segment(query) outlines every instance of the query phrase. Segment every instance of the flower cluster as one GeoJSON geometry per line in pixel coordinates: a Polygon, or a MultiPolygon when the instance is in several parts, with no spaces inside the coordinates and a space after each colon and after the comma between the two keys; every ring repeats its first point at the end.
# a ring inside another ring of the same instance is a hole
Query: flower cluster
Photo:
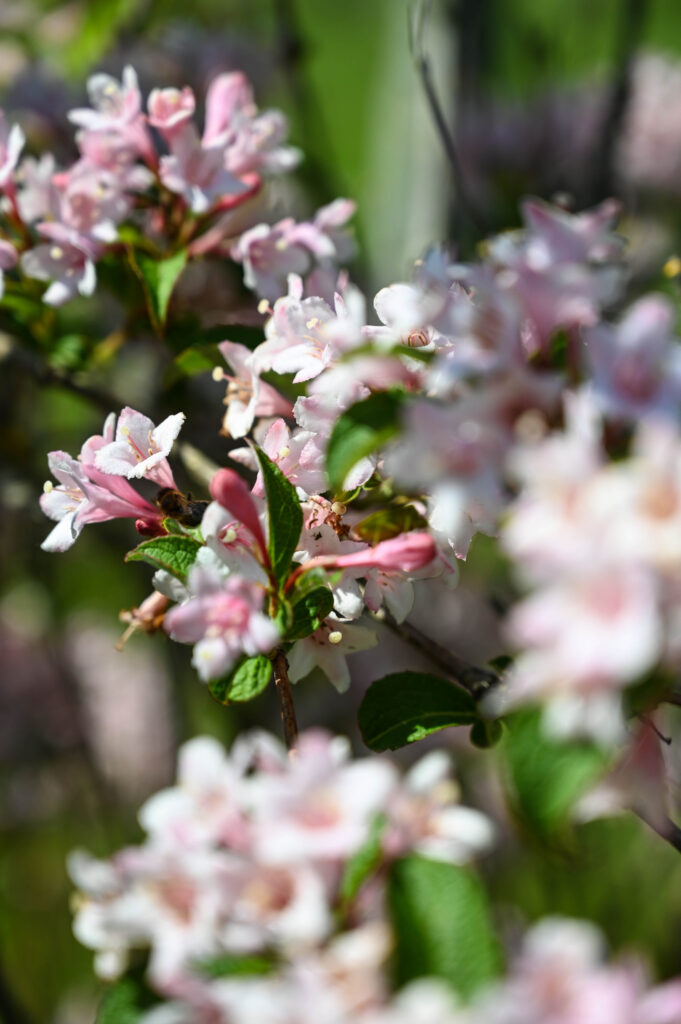
{"type": "Polygon", "coordinates": [[[489,846],[493,838],[492,825],[483,814],[458,805],[448,757],[442,752],[429,753],[402,779],[392,763],[379,758],[351,760],[347,741],[314,731],[301,735],[296,757],[290,760],[282,746],[268,734],[257,733],[239,738],[228,756],[217,741],[207,738],[193,739],[181,749],[177,785],[155,795],[140,810],[140,822],[147,835],[143,846],[122,850],[109,861],[97,861],[82,852],[71,855],[71,873],[80,890],[75,921],[76,937],[97,952],[96,969],[104,978],[121,974],[134,950],[149,950],[148,980],[161,996],[181,998],[187,1003],[186,1019],[234,1019],[244,979],[212,981],[207,963],[221,956],[262,956],[271,960],[272,977],[251,981],[252,999],[268,1001],[276,988],[299,987],[309,972],[311,984],[346,1013],[382,997],[386,985],[381,972],[391,944],[384,901],[386,867],[410,851],[459,865],[489,846]],[[345,883],[347,864],[374,838],[377,843],[368,873],[357,893],[350,897],[345,883]]]}
{"type": "Polygon", "coordinates": [[[217,76],[207,90],[203,133],[195,123],[196,100],[192,89],[154,88],[148,98],[145,112],[135,70],[127,65],[120,81],[106,74],[95,74],[87,81],[90,106],[70,111],[69,119],[77,128],[78,159],[70,168],[58,169],[51,154],[20,159],[26,139],[18,126],[9,127],[0,111],[0,190],[7,237],[0,238],[0,273],[15,269],[28,277],[49,283],[42,297],[46,304],[57,307],[79,295],[90,296],[96,287],[96,264],[108,252],[125,254],[119,229],[124,225],[134,228],[156,256],[184,247],[190,258],[211,254],[228,255],[243,264],[246,285],[271,298],[282,273],[309,271],[310,286],[333,292],[339,264],[353,253],[346,225],[355,205],[342,199],[319,211],[313,221],[297,224],[290,218],[272,226],[262,220],[269,215],[262,196],[264,178],[294,169],[301,154],[286,143],[287,123],[281,111],[258,111],[248,80],[238,71],[217,76]]]}

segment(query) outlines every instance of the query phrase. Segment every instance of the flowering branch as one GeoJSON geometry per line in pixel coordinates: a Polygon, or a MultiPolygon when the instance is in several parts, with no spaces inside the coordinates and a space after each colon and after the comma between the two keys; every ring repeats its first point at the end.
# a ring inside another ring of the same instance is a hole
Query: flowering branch
{"type": "Polygon", "coordinates": [[[383,614],[373,617],[385,625],[394,633],[425,656],[454,679],[458,684],[469,692],[476,700],[481,698],[491,689],[501,683],[501,677],[492,670],[473,665],[434,641],[409,622],[398,623],[385,609],[383,614]]]}

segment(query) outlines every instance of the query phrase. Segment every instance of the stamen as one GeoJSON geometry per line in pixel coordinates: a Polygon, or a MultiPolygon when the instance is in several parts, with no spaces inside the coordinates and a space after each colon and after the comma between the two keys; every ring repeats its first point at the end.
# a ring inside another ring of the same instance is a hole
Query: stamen
{"type": "Polygon", "coordinates": [[[329,633],[328,639],[329,643],[335,645],[339,644],[342,640],[342,634],[340,630],[336,630],[329,633]]]}
{"type": "Polygon", "coordinates": [[[278,454],[281,459],[287,458],[290,454],[290,447],[285,445],[280,449],[278,454]]]}
{"type": "Polygon", "coordinates": [[[51,493],[54,489],[54,485],[52,481],[48,480],[43,484],[43,493],[47,494],[51,493]]]}
{"type": "Polygon", "coordinates": [[[211,375],[213,380],[216,382],[220,382],[224,380],[225,376],[224,372],[222,368],[218,366],[214,367],[211,375]]]}
{"type": "Polygon", "coordinates": [[[50,257],[55,260],[58,260],[62,258],[64,254],[63,249],[55,245],[50,250],[50,257]]]}

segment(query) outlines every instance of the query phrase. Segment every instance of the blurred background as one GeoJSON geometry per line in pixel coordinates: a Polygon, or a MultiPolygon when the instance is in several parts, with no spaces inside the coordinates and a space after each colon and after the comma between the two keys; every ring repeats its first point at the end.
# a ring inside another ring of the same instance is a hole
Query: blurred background
{"type": "MultiPolygon", "coordinates": [[[[259,106],[284,108],[306,161],[274,198],[281,212],[307,215],[339,194],[357,199],[356,233],[360,252],[351,274],[368,293],[409,275],[411,264],[435,242],[468,259],[486,234],[517,225],[520,197],[533,193],[577,209],[616,194],[625,204],[621,231],[630,239],[631,291],[654,287],[679,297],[671,256],[681,247],[681,6],[673,0],[437,0],[414,9],[401,0],[247,0],[3,0],[0,4],[0,103],[26,131],[29,153],[51,151],[65,164],[76,155],[65,112],[84,103],[87,74],[134,64],[145,95],[154,86],[190,84],[200,98],[216,72],[241,69],[253,80],[259,106]],[[433,98],[454,142],[448,155],[433,112],[433,98]]],[[[240,286],[240,268],[197,265],[183,277],[177,299],[177,324],[166,342],[128,329],[103,267],[96,297],[72,303],[19,338],[12,334],[11,302],[0,302],[0,1020],[7,1024],[90,1024],[100,990],[91,973],[91,955],[71,938],[66,854],[79,845],[102,855],[140,837],[135,814],[141,800],[171,779],[177,745],[200,731],[228,739],[251,723],[278,729],[276,701],[270,692],[239,711],[219,707],[189,669],[190,651],[156,636],[135,635],[121,654],[114,647],[124,628],[117,614],[140,603],[149,591],[150,571],[121,561],[136,539],[128,521],[87,529],[68,554],[46,555],[38,546],[51,527],[38,508],[49,449],[76,452],[109,411],[129,403],[157,418],[182,408],[188,414],[183,439],[223,463],[228,443],[219,436],[224,388],[180,358],[198,337],[236,337],[229,326],[254,324],[254,305],[240,286]]],[[[519,847],[509,820],[504,842],[485,868],[501,921],[513,924],[549,912],[589,916],[602,926],[616,950],[641,947],[660,978],[681,970],[681,860],[636,821],[622,818],[582,826],[567,851],[519,847]]],[[[496,612],[508,585],[489,541],[478,538],[457,591],[442,591],[422,609],[419,595],[413,620],[474,661],[500,653],[496,612]]],[[[427,664],[396,642],[355,658],[355,683],[344,698],[313,676],[298,687],[301,726],[322,723],[355,736],[354,715],[366,682],[390,670],[427,664]]],[[[465,740],[451,736],[467,797],[504,822],[506,815],[491,753],[473,753],[465,740]]],[[[182,483],[197,490],[189,468],[178,469],[182,483]]]]}

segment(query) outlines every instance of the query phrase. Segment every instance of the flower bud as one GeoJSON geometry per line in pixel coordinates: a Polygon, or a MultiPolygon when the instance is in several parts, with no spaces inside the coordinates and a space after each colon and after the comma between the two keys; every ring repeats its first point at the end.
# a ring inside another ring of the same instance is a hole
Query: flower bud
{"type": "Polygon", "coordinates": [[[224,468],[218,471],[213,478],[210,485],[210,492],[213,498],[249,530],[258,544],[265,559],[268,563],[267,546],[255,503],[250,490],[245,482],[235,470],[224,468]]]}

